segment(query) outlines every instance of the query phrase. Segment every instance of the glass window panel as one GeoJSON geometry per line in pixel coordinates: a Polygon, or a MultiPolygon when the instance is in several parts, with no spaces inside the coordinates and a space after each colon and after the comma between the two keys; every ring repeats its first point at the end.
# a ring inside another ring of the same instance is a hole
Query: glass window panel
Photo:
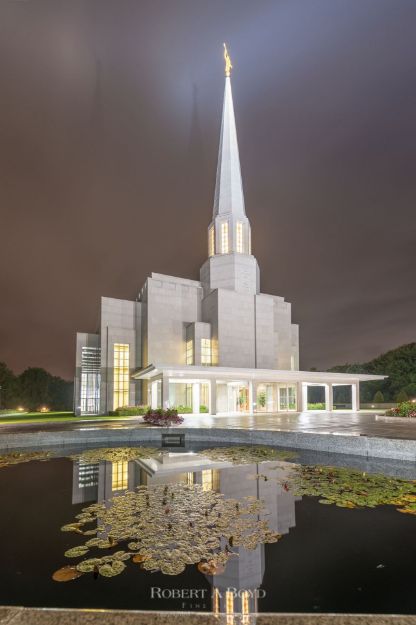
{"type": "Polygon", "coordinates": [[[114,357],[113,398],[113,408],[114,410],[121,407],[129,405],[129,344],[114,343],[114,357]]]}
{"type": "Polygon", "coordinates": [[[221,254],[225,254],[229,252],[229,245],[228,228],[228,224],[229,223],[225,222],[221,224],[221,254]]]}
{"type": "Polygon", "coordinates": [[[215,253],[215,231],[214,226],[210,226],[208,238],[209,238],[209,256],[213,256],[215,253]]]}
{"type": "Polygon", "coordinates": [[[188,365],[192,365],[194,361],[193,350],[193,339],[186,341],[186,364],[188,365]]]}
{"type": "Polygon", "coordinates": [[[201,364],[204,365],[211,365],[212,360],[211,355],[211,340],[209,339],[201,339],[201,364]]]}
{"type": "Polygon", "coordinates": [[[243,253],[243,224],[240,222],[238,222],[236,228],[236,251],[239,253],[243,253]]]}
{"type": "Polygon", "coordinates": [[[112,462],[112,491],[125,490],[128,488],[128,462],[121,461],[123,462],[112,462]]]}

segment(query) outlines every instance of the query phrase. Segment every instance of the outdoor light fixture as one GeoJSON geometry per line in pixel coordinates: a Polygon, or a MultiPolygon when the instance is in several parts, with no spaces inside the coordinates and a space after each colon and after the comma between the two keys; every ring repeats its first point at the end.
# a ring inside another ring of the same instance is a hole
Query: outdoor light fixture
{"type": "Polygon", "coordinates": [[[43,406],[40,408],[40,412],[43,413],[49,412],[49,408],[45,406],[43,406]]]}
{"type": "Polygon", "coordinates": [[[18,412],[23,412],[26,410],[21,406],[20,405],[17,409],[18,412]]]}

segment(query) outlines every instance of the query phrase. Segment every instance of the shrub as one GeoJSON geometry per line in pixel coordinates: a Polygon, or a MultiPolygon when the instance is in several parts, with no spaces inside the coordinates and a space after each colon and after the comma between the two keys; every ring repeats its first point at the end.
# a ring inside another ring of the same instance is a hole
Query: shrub
{"type": "Polygon", "coordinates": [[[172,410],[176,410],[179,414],[188,414],[192,413],[192,407],[182,405],[178,405],[178,406],[172,408],[172,410]]]}
{"type": "Polygon", "coordinates": [[[175,409],[153,409],[149,408],[143,418],[144,422],[148,424],[163,427],[169,427],[173,425],[177,425],[181,424],[184,420],[182,416],[178,415],[178,411],[175,409]]]}
{"type": "Polygon", "coordinates": [[[149,410],[149,406],[124,406],[120,407],[113,411],[109,411],[109,416],[138,416],[143,415],[149,410]]]}
{"type": "Polygon", "coordinates": [[[373,401],[375,403],[384,403],[384,397],[383,393],[379,390],[374,394],[373,401]]]}
{"type": "Polygon", "coordinates": [[[402,390],[397,394],[396,399],[397,403],[401,404],[399,403],[407,402],[409,398],[408,397],[407,393],[403,390],[402,390]]]}
{"type": "MultiPolygon", "coordinates": [[[[172,409],[174,409],[180,414],[192,414],[193,410],[192,407],[181,405],[176,406],[172,409]]],[[[208,413],[208,407],[204,405],[200,405],[200,413],[208,413]]]]}
{"type": "Polygon", "coordinates": [[[308,403],[308,410],[325,410],[326,407],[324,402],[318,402],[316,403],[308,403]]]}
{"type": "Polygon", "coordinates": [[[397,407],[390,410],[386,411],[386,415],[390,416],[401,417],[412,418],[416,418],[416,404],[408,401],[400,403],[397,407]]]}

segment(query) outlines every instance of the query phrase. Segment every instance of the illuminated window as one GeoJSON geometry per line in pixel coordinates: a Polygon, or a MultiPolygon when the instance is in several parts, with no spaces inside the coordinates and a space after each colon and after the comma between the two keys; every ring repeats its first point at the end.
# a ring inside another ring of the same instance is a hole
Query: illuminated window
{"type": "Polygon", "coordinates": [[[98,481],[99,463],[88,463],[84,461],[80,460],[78,466],[78,488],[86,488],[98,485],[98,481]]]}
{"type": "Polygon", "coordinates": [[[100,407],[100,383],[101,379],[100,370],[101,363],[100,348],[90,347],[82,347],[81,362],[81,392],[80,396],[81,410],[81,414],[98,414],[100,407]]]}
{"type": "Polygon", "coordinates": [[[211,340],[211,364],[213,365],[217,365],[218,363],[218,344],[217,340],[213,339],[215,340],[211,340]]]}
{"type": "Polygon", "coordinates": [[[192,384],[186,384],[185,387],[185,403],[186,407],[192,408],[192,384]]]}
{"type": "Polygon", "coordinates": [[[192,365],[193,363],[193,341],[192,339],[186,341],[186,364],[188,365],[192,365]]]}
{"type": "Polygon", "coordinates": [[[200,399],[201,409],[202,411],[202,406],[208,408],[210,399],[209,398],[209,384],[207,383],[201,383],[200,386],[200,399]]]}
{"type": "Polygon", "coordinates": [[[112,491],[125,490],[128,488],[128,461],[124,461],[120,462],[112,462],[112,491]]]}
{"type": "Polygon", "coordinates": [[[220,612],[220,594],[217,588],[214,589],[213,598],[213,611],[216,615],[217,614],[220,612]]]}
{"type": "Polygon", "coordinates": [[[225,594],[226,614],[230,615],[234,613],[234,593],[231,591],[226,591],[225,594]]]}
{"type": "Polygon", "coordinates": [[[249,603],[249,592],[245,590],[241,592],[241,603],[242,623],[244,625],[248,625],[249,621],[248,616],[250,612],[249,603]]]}
{"type": "Polygon", "coordinates": [[[243,224],[240,222],[238,222],[236,228],[236,251],[239,253],[243,253],[243,224]]]}
{"type": "Polygon", "coordinates": [[[114,410],[120,407],[127,406],[129,403],[129,344],[114,343],[114,385],[113,408],[114,410]]]}
{"type": "Polygon", "coordinates": [[[218,470],[202,470],[201,474],[203,491],[219,490],[219,474],[218,470]]]}
{"type": "Polygon", "coordinates": [[[211,346],[211,340],[209,339],[201,339],[201,364],[204,365],[211,365],[212,361],[211,346]]]}
{"type": "Polygon", "coordinates": [[[193,485],[194,483],[194,473],[192,472],[187,472],[186,475],[186,481],[187,485],[193,485]]]}
{"type": "Polygon", "coordinates": [[[213,482],[212,470],[202,470],[202,485],[203,491],[208,491],[212,490],[213,482]]]}
{"type": "Polygon", "coordinates": [[[229,223],[225,222],[221,224],[221,253],[226,255],[229,251],[228,232],[228,224],[229,223]]]}
{"type": "Polygon", "coordinates": [[[214,226],[212,226],[209,230],[209,256],[213,256],[215,253],[215,233],[214,226]]]}

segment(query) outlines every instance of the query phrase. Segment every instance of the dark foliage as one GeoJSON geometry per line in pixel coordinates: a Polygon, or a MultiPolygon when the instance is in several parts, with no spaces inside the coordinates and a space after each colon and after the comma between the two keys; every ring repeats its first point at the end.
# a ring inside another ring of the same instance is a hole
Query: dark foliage
{"type": "Polygon", "coordinates": [[[382,392],[385,402],[391,402],[396,401],[396,399],[401,392],[405,393],[407,397],[411,398],[416,397],[416,343],[411,343],[385,353],[369,362],[361,364],[347,364],[334,367],[329,371],[337,372],[358,373],[371,373],[390,376],[385,380],[366,382],[361,384],[360,398],[362,402],[371,402],[378,391],[382,392]]]}
{"type": "Polygon", "coordinates": [[[151,425],[162,426],[167,426],[178,425],[182,423],[184,419],[178,413],[176,409],[149,409],[143,417],[143,421],[151,425]]]}
{"type": "Polygon", "coordinates": [[[46,406],[52,410],[72,410],[73,404],[73,383],[52,375],[42,368],[30,367],[17,376],[7,367],[5,363],[0,363],[1,408],[9,408],[14,409],[19,405],[23,406],[26,410],[35,411],[41,407],[46,406]]]}

